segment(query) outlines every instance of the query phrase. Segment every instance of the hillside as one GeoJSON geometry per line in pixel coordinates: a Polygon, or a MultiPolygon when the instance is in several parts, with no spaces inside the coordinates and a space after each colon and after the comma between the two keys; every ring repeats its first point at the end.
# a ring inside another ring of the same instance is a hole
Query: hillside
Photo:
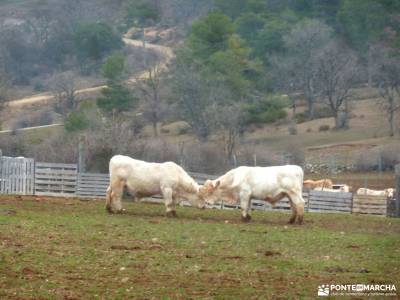
{"type": "Polygon", "coordinates": [[[378,4],[369,0],[357,4],[344,0],[329,4],[317,1],[311,4],[286,2],[240,0],[241,5],[233,6],[226,0],[181,1],[175,0],[101,2],[76,0],[76,6],[65,0],[2,2],[0,37],[1,42],[0,99],[8,100],[0,114],[2,131],[0,145],[5,155],[34,157],[42,161],[73,162],[77,159],[76,145],[83,136],[86,142],[85,158],[89,170],[104,172],[110,156],[119,152],[149,161],[176,161],[192,171],[219,174],[237,165],[272,165],[289,163],[302,164],[309,176],[335,175],[344,172],[391,172],[395,163],[400,162],[399,127],[399,111],[395,109],[400,98],[397,79],[400,72],[397,38],[399,7],[391,2],[378,4]],[[358,26],[376,15],[377,19],[366,32],[358,26]],[[392,131],[389,130],[389,102],[392,98],[392,131]],[[73,94],[60,88],[73,85],[73,94]],[[292,104],[296,105],[296,116],[292,116],[292,104]],[[52,124],[66,124],[57,126],[39,127],[52,124]]]}

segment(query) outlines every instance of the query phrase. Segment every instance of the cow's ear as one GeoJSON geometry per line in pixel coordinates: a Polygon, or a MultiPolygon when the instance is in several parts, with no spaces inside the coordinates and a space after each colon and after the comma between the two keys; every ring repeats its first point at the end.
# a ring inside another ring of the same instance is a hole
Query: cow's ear
{"type": "Polygon", "coordinates": [[[215,189],[219,187],[220,183],[220,180],[218,180],[215,185],[214,187],[215,189]]]}

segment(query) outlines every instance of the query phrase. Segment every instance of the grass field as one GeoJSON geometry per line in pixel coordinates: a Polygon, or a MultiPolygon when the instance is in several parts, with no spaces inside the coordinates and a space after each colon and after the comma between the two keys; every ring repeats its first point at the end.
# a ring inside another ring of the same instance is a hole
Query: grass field
{"type": "Polygon", "coordinates": [[[102,201],[85,202],[74,199],[45,199],[4,196],[0,198],[0,299],[186,299],[190,298],[223,299],[283,299],[316,298],[317,286],[323,284],[375,283],[400,284],[400,220],[384,217],[310,213],[305,215],[305,225],[286,226],[289,214],[276,212],[253,212],[253,222],[241,224],[239,211],[199,210],[188,208],[180,208],[176,219],[164,218],[164,206],[139,203],[124,203],[127,211],[124,215],[109,215],[105,213],[102,201]]]}

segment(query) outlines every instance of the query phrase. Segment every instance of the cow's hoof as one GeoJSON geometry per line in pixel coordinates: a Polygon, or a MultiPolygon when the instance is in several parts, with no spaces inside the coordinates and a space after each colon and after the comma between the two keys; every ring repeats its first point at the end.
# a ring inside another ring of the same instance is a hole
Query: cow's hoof
{"type": "Polygon", "coordinates": [[[251,216],[249,215],[245,215],[247,216],[242,216],[242,221],[245,222],[250,222],[251,220],[251,216]]]}
{"type": "Polygon", "coordinates": [[[301,225],[303,224],[303,217],[298,217],[297,222],[300,226],[301,225]]]}
{"type": "Polygon", "coordinates": [[[122,210],[119,210],[115,213],[119,214],[123,214],[125,211],[125,209],[120,209],[122,210]]]}
{"type": "Polygon", "coordinates": [[[106,206],[106,211],[110,214],[114,214],[114,212],[110,206],[106,206]]]}
{"type": "Polygon", "coordinates": [[[170,218],[176,218],[177,216],[176,211],[168,211],[167,213],[166,211],[166,216],[170,218]]]}

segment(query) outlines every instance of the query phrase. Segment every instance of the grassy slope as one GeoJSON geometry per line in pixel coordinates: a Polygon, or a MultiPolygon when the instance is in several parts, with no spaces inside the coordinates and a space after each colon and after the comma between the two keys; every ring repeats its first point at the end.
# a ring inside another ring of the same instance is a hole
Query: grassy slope
{"type": "Polygon", "coordinates": [[[316,298],[317,285],[331,283],[387,283],[400,284],[400,220],[381,217],[307,213],[304,226],[285,226],[289,215],[276,212],[253,212],[254,220],[249,224],[239,223],[239,211],[198,210],[187,208],[178,209],[179,219],[168,219],[163,216],[164,210],[160,205],[126,203],[127,213],[123,215],[106,215],[101,201],[83,202],[71,199],[35,200],[31,198],[17,200],[11,197],[1,197],[0,202],[0,299],[51,299],[55,298],[82,299],[175,298],[181,299],[194,298],[238,299],[265,298],[285,299],[316,298]]]}

